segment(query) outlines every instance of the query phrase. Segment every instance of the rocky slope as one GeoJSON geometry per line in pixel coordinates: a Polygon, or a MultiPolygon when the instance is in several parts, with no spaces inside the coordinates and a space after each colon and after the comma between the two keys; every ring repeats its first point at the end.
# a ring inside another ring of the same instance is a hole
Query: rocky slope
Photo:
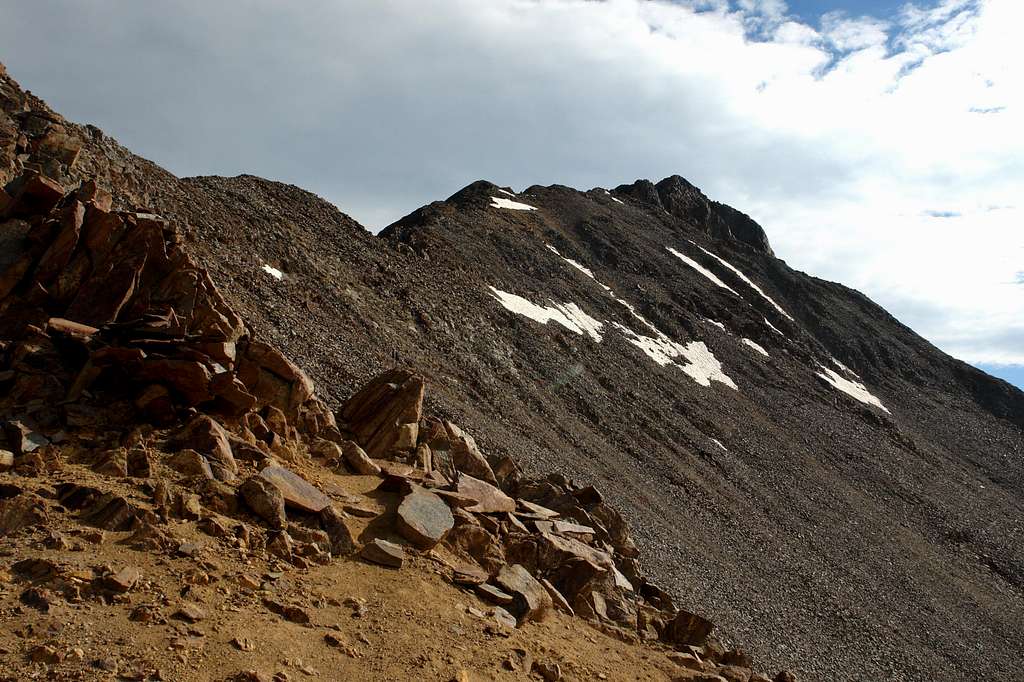
{"type": "Polygon", "coordinates": [[[574,479],[594,482],[629,521],[645,568],[683,607],[708,616],[770,666],[796,668],[807,679],[1014,680],[1024,626],[1024,544],[1021,537],[1024,395],[1009,386],[944,355],[857,292],[795,272],[773,256],[765,234],[749,217],[708,199],[679,177],[582,192],[564,187],[532,187],[516,195],[483,181],[413,213],[375,238],[334,208],[302,190],[250,177],[178,179],[121,148],[97,130],[69,124],[5,77],[0,82],[0,165],[6,181],[33,167],[69,189],[89,177],[111,192],[116,208],[152,211],[181,226],[181,249],[207,270],[250,331],[308,372],[327,406],[337,407],[370,377],[399,362],[415,366],[431,386],[426,409],[471,431],[489,458],[514,457],[531,474],[557,470],[574,479]]]}

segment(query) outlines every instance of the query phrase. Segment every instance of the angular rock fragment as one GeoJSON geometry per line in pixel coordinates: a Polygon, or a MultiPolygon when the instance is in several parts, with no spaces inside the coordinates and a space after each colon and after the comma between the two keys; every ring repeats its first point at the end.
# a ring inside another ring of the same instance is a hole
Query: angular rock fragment
{"type": "Polygon", "coordinates": [[[265,521],[272,529],[284,529],[287,525],[287,519],[285,509],[285,500],[280,490],[272,483],[259,475],[255,475],[243,482],[238,491],[245,503],[254,513],[265,521]]]}
{"type": "Polygon", "coordinates": [[[290,470],[280,466],[272,465],[265,468],[257,475],[280,490],[286,504],[302,511],[313,513],[318,513],[330,504],[330,499],[314,486],[290,470]]]}
{"type": "Polygon", "coordinates": [[[401,547],[395,544],[378,538],[373,540],[364,546],[359,553],[359,557],[369,562],[392,568],[400,568],[404,565],[405,554],[401,547]]]}
{"type": "Polygon", "coordinates": [[[374,463],[370,458],[357,443],[350,441],[346,441],[342,443],[342,453],[345,461],[353,470],[362,475],[371,475],[375,476],[381,474],[381,467],[374,463]]]}
{"type": "Polygon", "coordinates": [[[423,379],[408,370],[394,369],[376,377],[348,400],[339,412],[340,418],[357,437],[359,443],[371,457],[378,458],[388,454],[400,446],[415,447],[418,425],[421,418],[424,387],[423,379]]]}
{"type": "Polygon", "coordinates": [[[546,590],[521,564],[502,567],[495,579],[496,584],[513,595],[514,601],[511,610],[520,624],[527,621],[540,621],[547,617],[552,607],[552,601],[546,590]]]}
{"type": "Polygon", "coordinates": [[[714,627],[712,623],[706,619],[690,612],[680,609],[667,625],[662,635],[664,641],[677,647],[684,647],[689,645],[700,646],[706,642],[714,627]]]}
{"type": "Polygon", "coordinates": [[[448,505],[438,495],[417,486],[403,499],[397,511],[397,530],[408,540],[421,549],[430,549],[439,543],[454,525],[454,518],[448,505]]]}
{"type": "Polygon", "coordinates": [[[200,415],[194,419],[186,426],[174,435],[172,439],[172,445],[180,449],[189,448],[202,453],[209,461],[214,475],[220,480],[233,480],[238,471],[237,464],[234,459],[230,445],[228,434],[220,424],[208,416],[200,415]]]}
{"type": "Polygon", "coordinates": [[[514,512],[517,505],[514,500],[494,486],[484,481],[464,473],[459,475],[456,485],[456,490],[459,494],[476,500],[476,504],[467,508],[467,511],[481,513],[514,512]]]}
{"type": "Polygon", "coordinates": [[[332,554],[336,556],[346,556],[353,553],[357,546],[352,534],[341,513],[332,505],[328,505],[320,511],[320,522],[330,541],[332,554]]]}
{"type": "Polygon", "coordinates": [[[450,422],[445,422],[445,427],[448,433],[451,446],[450,450],[454,467],[458,471],[464,473],[491,484],[496,485],[497,481],[493,471],[485,458],[480,452],[473,437],[467,434],[454,424],[450,422]]]}
{"type": "Polygon", "coordinates": [[[485,584],[478,584],[475,588],[476,593],[486,600],[498,605],[505,606],[511,605],[515,599],[512,595],[493,585],[485,584]]]}

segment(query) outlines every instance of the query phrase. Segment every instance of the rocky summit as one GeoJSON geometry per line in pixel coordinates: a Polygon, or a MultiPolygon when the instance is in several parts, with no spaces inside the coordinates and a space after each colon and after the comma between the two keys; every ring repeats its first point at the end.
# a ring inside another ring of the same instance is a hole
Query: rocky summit
{"type": "Polygon", "coordinates": [[[68,122],[0,69],[0,679],[729,680],[1016,680],[1024,642],[1024,393],[940,352],[856,291],[793,270],[773,254],[767,234],[753,218],[711,199],[680,176],[583,191],[557,185],[516,191],[481,181],[415,211],[375,236],[312,193],[251,176],[179,178],[123,148],[97,128],[68,122]]]}

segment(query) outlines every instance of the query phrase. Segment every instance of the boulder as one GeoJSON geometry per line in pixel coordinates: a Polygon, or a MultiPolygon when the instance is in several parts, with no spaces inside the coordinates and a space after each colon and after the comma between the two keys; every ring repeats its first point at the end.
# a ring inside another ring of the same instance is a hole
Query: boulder
{"type": "Polygon", "coordinates": [[[702,617],[685,610],[680,609],[672,619],[667,623],[661,637],[664,641],[678,648],[691,645],[696,646],[701,646],[707,641],[714,627],[713,623],[702,617]]]}
{"type": "Polygon", "coordinates": [[[501,568],[495,579],[498,586],[513,595],[514,599],[511,611],[516,617],[519,624],[529,621],[540,621],[547,617],[553,606],[551,598],[542,584],[538,581],[519,563],[501,568]]]}
{"type": "Polygon", "coordinates": [[[424,387],[423,379],[408,370],[393,369],[376,377],[347,401],[340,410],[339,416],[361,445],[371,457],[380,458],[400,447],[404,449],[415,447],[419,422],[421,418],[424,387]]]}
{"type": "Polygon", "coordinates": [[[191,449],[184,449],[175,454],[166,461],[167,465],[171,468],[186,476],[199,476],[208,479],[214,478],[213,473],[208,460],[195,450],[191,449]]]}
{"type": "Polygon", "coordinates": [[[473,437],[465,433],[457,426],[450,422],[444,422],[449,438],[451,456],[455,470],[485,481],[496,486],[497,480],[493,471],[487,461],[479,450],[473,437]]]}
{"type": "Polygon", "coordinates": [[[401,535],[421,549],[430,549],[437,545],[454,526],[454,518],[448,504],[435,494],[417,486],[402,501],[397,511],[397,529],[401,535]]]}
{"type": "Polygon", "coordinates": [[[288,469],[281,466],[273,465],[264,468],[258,475],[279,490],[284,500],[287,505],[306,512],[319,513],[330,504],[330,498],[304,479],[288,469]]]}
{"type": "Polygon", "coordinates": [[[459,475],[456,484],[456,491],[461,495],[476,500],[476,504],[466,509],[471,512],[482,513],[514,512],[516,508],[516,501],[491,484],[464,473],[459,475]]]}
{"type": "Polygon", "coordinates": [[[227,431],[215,420],[205,415],[200,415],[195,418],[173,436],[171,440],[172,446],[181,449],[190,448],[206,456],[217,479],[227,481],[233,480],[238,471],[237,465],[233,456],[227,431]]]}
{"type": "Polygon", "coordinates": [[[246,504],[254,513],[265,521],[272,529],[284,529],[287,525],[287,517],[285,511],[285,500],[280,490],[272,483],[259,475],[255,475],[246,480],[239,488],[239,493],[246,504]]]}
{"type": "Polygon", "coordinates": [[[377,538],[372,541],[363,547],[359,554],[360,558],[372,563],[393,568],[402,568],[405,558],[405,553],[399,545],[377,538]]]}
{"type": "Polygon", "coordinates": [[[363,475],[381,475],[381,469],[377,464],[373,462],[363,449],[355,442],[348,440],[342,443],[342,452],[345,462],[357,473],[363,475]]]}

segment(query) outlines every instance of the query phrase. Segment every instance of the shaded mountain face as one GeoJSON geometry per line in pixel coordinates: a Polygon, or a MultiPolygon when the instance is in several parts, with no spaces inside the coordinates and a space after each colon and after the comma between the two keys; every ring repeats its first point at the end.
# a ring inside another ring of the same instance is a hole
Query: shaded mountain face
{"type": "Polygon", "coordinates": [[[573,479],[595,483],[626,516],[652,576],[671,589],[679,604],[708,615],[765,662],[820,680],[900,679],[919,680],[1014,679],[1024,636],[1024,479],[1024,394],[938,351],[858,292],[795,271],[773,256],[764,231],[748,216],[711,200],[680,177],[583,192],[561,186],[531,187],[518,194],[482,181],[411,213],[375,237],[332,206],[303,190],[253,177],[179,179],[117,145],[98,130],[67,123],[7,77],[0,77],[0,180],[6,183],[25,167],[36,167],[68,187],[95,175],[120,207],[146,208],[186,225],[182,247],[209,271],[230,303],[259,337],[279,347],[314,379],[318,394],[334,407],[367,379],[397,361],[415,366],[430,385],[428,410],[468,427],[488,455],[511,455],[536,471],[560,470],[573,479]]]}

